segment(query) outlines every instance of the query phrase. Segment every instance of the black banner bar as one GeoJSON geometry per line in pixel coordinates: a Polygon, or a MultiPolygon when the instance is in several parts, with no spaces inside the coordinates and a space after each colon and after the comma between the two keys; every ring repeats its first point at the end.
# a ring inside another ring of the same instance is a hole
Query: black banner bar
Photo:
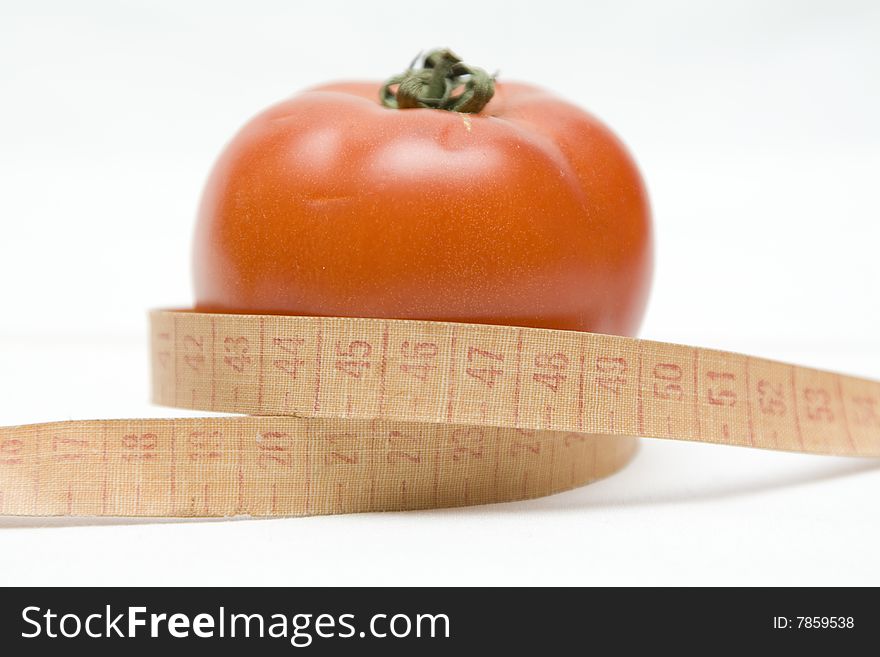
{"type": "Polygon", "coordinates": [[[818,648],[839,649],[869,646],[878,638],[878,606],[872,589],[396,589],[389,588],[313,589],[129,589],[95,588],[91,589],[5,589],[0,604],[0,644],[5,654],[42,654],[69,648],[86,648],[92,655],[120,654],[120,650],[142,646],[161,649],[163,655],[190,654],[194,648],[214,649],[227,644],[272,655],[303,651],[317,655],[379,650],[386,654],[441,655],[460,649],[508,650],[521,655],[523,651],[582,650],[586,653],[609,647],[629,651],[648,644],[679,654],[706,653],[717,648],[755,650],[818,648]]]}

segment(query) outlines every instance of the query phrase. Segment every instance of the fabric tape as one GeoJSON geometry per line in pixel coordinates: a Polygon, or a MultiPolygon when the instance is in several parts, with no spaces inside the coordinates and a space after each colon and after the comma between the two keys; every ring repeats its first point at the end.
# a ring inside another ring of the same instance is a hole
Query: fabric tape
{"type": "Polygon", "coordinates": [[[0,428],[0,513],[7,515],[164,516],[283,516],[429,508],[518,500],[545,495],[589,483],[623,468],[635,452],[638,437],[661,438],[810,453],[880,457],[880,383],[733,353],[607,335],[502,326],[377,319],[218,314],[160,310],[150,314],[154,401],[169,406],[248,415],[244,417],[71,421],[0,428]]]}

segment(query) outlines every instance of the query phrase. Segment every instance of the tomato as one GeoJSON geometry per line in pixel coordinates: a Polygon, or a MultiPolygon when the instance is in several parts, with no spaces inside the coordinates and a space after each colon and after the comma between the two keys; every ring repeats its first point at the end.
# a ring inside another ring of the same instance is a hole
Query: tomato
{"type": "Polygon", "coordinates": [[[641,319],[649,290],[652,266],[652,241],[649,205],[640,173],[622,143],[597,118],[537,87],[513,82],[496,82],[492,99],[477,114],[422,107],[391,110],[380,101],[381,83],[347,82],[314,87],[272,107],[248,122],[223,152],[206,185],[199,212],[194,250],[196,309],[203,311],[417,319],[514,325],[633,335],[641,319]]]}

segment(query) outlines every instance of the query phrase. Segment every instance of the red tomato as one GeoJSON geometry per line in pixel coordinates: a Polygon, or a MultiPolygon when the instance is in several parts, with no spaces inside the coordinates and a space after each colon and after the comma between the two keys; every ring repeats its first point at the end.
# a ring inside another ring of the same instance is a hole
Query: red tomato
{"type": "Polygon", "coordinates": [[[621,142],[592,115],[538,88],[519,83],[497,82],[493,99],[476,115],[438,109],[389,109],[379,101],[380,83],[353,82],[327,85],[305,91],[257,115],[236,135],[217,163],[205,189],[199,214],[194,251],[196,308],[203,311],[418,319],[515,325],[632,335],[641,320],[651,282],[652,246],[649,205],[639,172],[621,142]]]}

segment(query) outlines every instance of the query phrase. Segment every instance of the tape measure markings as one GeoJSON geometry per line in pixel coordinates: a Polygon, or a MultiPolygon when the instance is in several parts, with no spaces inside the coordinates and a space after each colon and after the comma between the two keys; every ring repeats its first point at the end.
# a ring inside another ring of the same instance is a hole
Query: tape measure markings
{"type": "Polygon", "coordinates": [[[153,395],[158,403],[202,410],[248,413],[256,417],[65,422],[0,429],[0,513],[39,515],[291,515],[432,507],[523,499],[587,483],[624,467],[637,447],[633,435],[829,454],[880,456],[880,383],[725,352],[610,336],[528,328],[398,320],[202,314],[182,311],[155,311],[151,316],[153,395]]]}

